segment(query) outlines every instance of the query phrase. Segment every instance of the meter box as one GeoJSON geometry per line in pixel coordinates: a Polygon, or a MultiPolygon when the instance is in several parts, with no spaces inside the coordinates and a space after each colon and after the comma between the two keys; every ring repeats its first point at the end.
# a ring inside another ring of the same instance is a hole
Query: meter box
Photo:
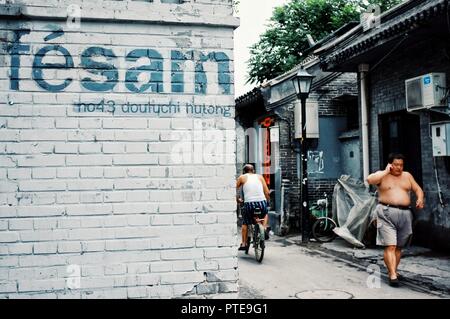
{"type": "Polygon", "coordinates": [[[438,123],[431,123],[432,139],[433,156],[450,156],[450,122],[442,122],[438,123]]]}

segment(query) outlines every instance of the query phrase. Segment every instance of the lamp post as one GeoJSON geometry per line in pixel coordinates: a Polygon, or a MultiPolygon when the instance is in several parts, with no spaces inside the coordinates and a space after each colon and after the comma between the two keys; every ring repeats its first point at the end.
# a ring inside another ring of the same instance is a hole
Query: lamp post
{"type": "Polygon", "coordinates": [[[301,202],[302,210],[301,217],[302,239],[302,243],[309,243],[309,233],[310,229],[309,224],[309,215],[308,192],[307,162],[306,121],[306,100],[309,95],[312,81],[314,76],[310,74],[301,66],[301,68],[292,80],[296,91],[297,96],[301,101],[301,119],[302,125],[301,148],[302,177],[301,188],[301,202]]]}

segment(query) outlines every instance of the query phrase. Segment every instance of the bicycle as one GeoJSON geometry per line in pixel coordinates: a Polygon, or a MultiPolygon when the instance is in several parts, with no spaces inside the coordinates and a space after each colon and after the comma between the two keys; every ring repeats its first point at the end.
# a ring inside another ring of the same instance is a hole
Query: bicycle
{"type": "Polygon", "coordinates": [[[316,204],[312,204],[310,207],[311,214],[315,220],[311,229],[313,237],[319,242],[326,243],[324,242],[329,242],[335,239],[336,235],[333,230],[337,225],[333,219],[329,217],[328,206],[328,198],[326,193],[324,193],[324,198],[317,200],[316,204]]]}
{"type": "Polygon", "coordinates": [[[260,264],[262,261],[264,256],[265,246],[265,229],[262,223],[264,221],[260,207],[255,209],[253,216],[254,222],[248,226],[247,244],[245,248],[245,253],[247,255],[252,244],[255,252],[255,258],[260,264]]]}

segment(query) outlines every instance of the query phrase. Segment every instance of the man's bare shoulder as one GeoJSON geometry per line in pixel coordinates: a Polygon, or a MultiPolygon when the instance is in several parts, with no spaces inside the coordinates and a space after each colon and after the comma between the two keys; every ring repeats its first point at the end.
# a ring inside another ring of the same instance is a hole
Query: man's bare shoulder
{"type": "Polygon", "coordinates": [[[406,171],[403,171],[402,173],[402,177],[403,176],[406,178],[413,178],[412,174],[406,171]]]}
{"type": "Polygon", "coordinates": [[[388,174],[382,177],[381,178],[378,184],[374,184],[378,186],[384,182],[388,181],[390,179],[390,175],[388,174]]]}
{"type": "Polygon", "coordinates": [[[247,178],[248,177],[244,174],[243,174],[238,177],[238,181],[245,182],[246,182],[247,178]]]}

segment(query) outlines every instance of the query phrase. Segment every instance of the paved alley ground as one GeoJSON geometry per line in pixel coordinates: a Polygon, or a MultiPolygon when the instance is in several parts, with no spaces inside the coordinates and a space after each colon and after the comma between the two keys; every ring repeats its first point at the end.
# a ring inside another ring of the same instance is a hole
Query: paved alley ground
{"type": "Polygon", "coordinates": [[[254,258],[254,253],[251,249],[248,255],[241,251],[238,254],[238,260],[240,283],[239,298],[284,299],[296,298],[305,299],[323,299],[327,298],[344,299],[411,299],[450,298],[444,292],[435,292],[419,286],[406,283],[397,288],[390,287],[387,283],[384,275],[380,275],[380,269],[375,263],[368,267],[362,266],[314,249],[314,243],[308,244],[308,247],[302,246],[287,238],[273,236],[267,243],[266,253],[263,261],[260,265],[254,258]]]}

